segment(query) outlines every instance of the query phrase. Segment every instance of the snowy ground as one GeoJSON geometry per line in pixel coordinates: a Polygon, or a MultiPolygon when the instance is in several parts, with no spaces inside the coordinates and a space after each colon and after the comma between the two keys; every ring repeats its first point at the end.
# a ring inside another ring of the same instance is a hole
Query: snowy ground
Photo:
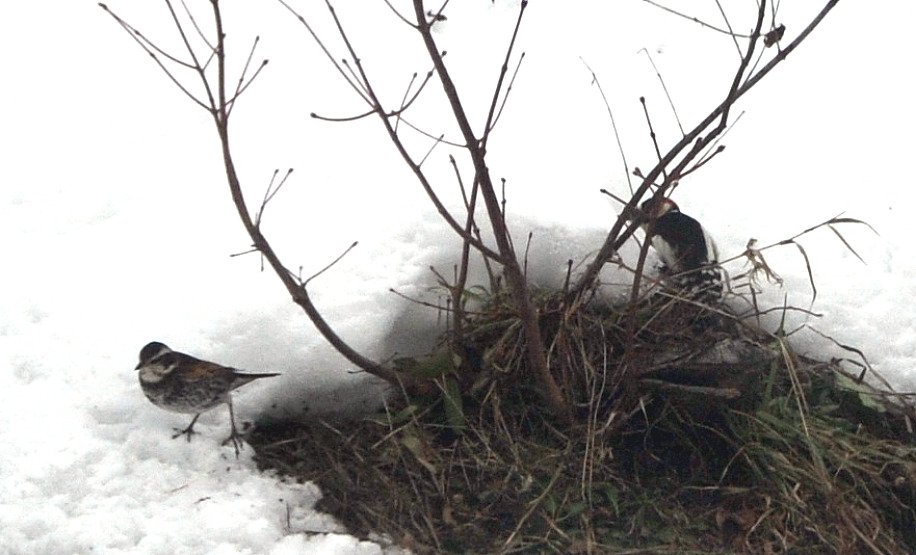
{"type": "MultiPolygon", "coordinates": [[[[118,27],[93,2],[11,3],[0,20],[5,83],[0,92],[0,235],[4,240],[0,302],[0,553],[380,553],[383,547],[348,536],[332,519],[311,509],[320,494],[314,486],[290,484],[256,472],[248,449],[239,460],[218,443],[229,430],[224,408],[203,416],[193,443],[169,438],[188,419],[155,409],[141,395],[133,369],[140,346],[154,339],[205,358],[250,370],[284,372],[282,377],[250,385],[236,397],[240,419],[298,411],[347,410],[376,403],[380,389],[366,384],[325,344],[254,255],[229,257],[248,248],[223,182],[211,124],[166,79],[118,27]]],[[[910,237],[913,177],[903,168],[914,148],[916,86],[905,76],[912,48],[905,42],[916,8],[908,2],[880,9],[843,1],[810,40],[739,106],[748,111],[727,138],[727,152],[678,191],[677,202],[713,230],[725,255],[739,254],[750,236],[767,245],[841,212],[872,222],[880,236],[854,226],[842,230],[868,264],[860,264],[828,230],[803,239],[817,279],[819,320],[795,318],[865,351],[874,367],[903,390],[916,390],[916,315],[907,308],[916,294],[916,251],[910,237]]],[[[337,117],[359,112],[360,107],[281,6],[268,2],[251,13],[226,12],[238,67],[246,41],[260,33],[269,69],[237,111],[234,131],[250,198],[259,198],[273,168],[297,167],[294,179],[268,211],[265,228],[291,266],[314,273],[356,239],[361,245],[311,288],[317,303],[342,336],[370,356],[385,357],[406,341],[388,341],[405,305],[387,289],[419,293],[418,279],[431,261],[445,260],[453,245],[373,120],[337,126],[308,119],[309,111],[337,117]]],[[[632,165],[651,166],[653,156],[636,97],[646,95],[663,146],[679,134],[641,47],[652,52],[687,126],[712,106],[738,56],[729,40],[634,1],[609,9],[598,2],[531,4],[520,41],[527,58],[490,149],[495,175],[508,178],[510,210],[538,223],[535,245],[545,253],[544,274],[559,275],[568,251],[586,252],[614,214],[600,187],[626,192],[625,179],[602,102],[578,56],[594,68],[616,111],[632,165]]],[[[453,6],[439,36],[475,114],[482,111],[500,60],[481,67],[479,59],[502,48],[516,11],[511,4],[478,0],[453,6]]],[[[382,5],[343,12],[387,98],[399,99],[411,72],[427,70],[382,5]]],[[[810,297],[805,267],[796,250],[787,247],[767,257],[787,282],[767,298],[807,307],[810,297]]],[[[152,35],[172,38],[163,6],[119,2],[111,6],[152,35]]],[[[789,37],[795,34],[809,2],[781,2],[789,37]]],[[[443,148],[427,162],[444,189],[453,188],[443,148]]],[[[822,349],[826,343],[808,331],[794,338],[801,349],[822,349]]],[[[434,105],[420,105],[418,119],[451,133],[433,119],[434,105]]]]}

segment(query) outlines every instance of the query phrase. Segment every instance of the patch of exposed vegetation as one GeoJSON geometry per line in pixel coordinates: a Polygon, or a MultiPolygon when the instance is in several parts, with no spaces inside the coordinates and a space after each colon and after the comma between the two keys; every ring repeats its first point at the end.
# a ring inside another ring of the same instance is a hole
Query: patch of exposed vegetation
{"type": "Polygon", "coordinates": [[[559,294],[537,293],[536,299],[554,378],[578,400],[572,425],[557,422],[526,378],[524,334],[508,303],[496,297],[467,318],[462,357],[446,349],[421,361],[401,361],[417,372],[435,373],[439,390],[423,396],[394,395],[387,412],[364,420],[261,424],[251,439],[261,466],[298,480],[315,482],[325,494],[317,507],[334,515],[355,535],[381,534],[416,552],[484,553],[507,552],[604,553],[911,553],[916,551],[916,458],[912,402],[888,389],[872,387],[834,361],[818,361],[794,353],[784,337],[762,332],[736,318],[656,295],[631,310],[597,303],[568,307],[559,294]]]}

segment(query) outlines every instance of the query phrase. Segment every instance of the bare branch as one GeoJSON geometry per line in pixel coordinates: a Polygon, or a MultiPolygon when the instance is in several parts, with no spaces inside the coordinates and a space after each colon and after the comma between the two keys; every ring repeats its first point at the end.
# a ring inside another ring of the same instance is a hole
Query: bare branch
{"type": "MultiPolygon", "coordinates": [[[[462,244],[462,248],[458,271],[453,292],[452,303],[454,310],[452,321],[452,330],[454,343],[462,343],[464,339],[464,317],[466,313],[463,296],[467,283],[469,271],[471,244],[465,239],[462,244]]],[[[449,156],[450,161],[454,169],[465,203],[467,211],[467,216],[465,224],[465,232],[469,236],[475,227],[475,216],[479,187],[476,179],[472,187],[470,198],[466,193],[465,188],[453,156],[449,156]]],[[[484,256],[484,261],[489,272],[489,260],[484,256]]]]}
{"type": "MultiPolygon", "coordinates": [[[[410,92],[410,90],[417,77],[418,73],[414,72],[408,84],[401,102],[399,111],[403,110],[407,102],[407,98],[410,92]]],[[[395,131],[397,132],[399,124],[400,116],[398,116],[394,126],[395,131]]]]}
{"type": "MultiPolygon", "coordinates": [[[[368,104],[375,108],[390,138],[404,161],[410,167],[439,213],[448,224],[458,235],[467,240],[481,253],[505,264],[503,255],[487,247],[477,239],[472,236],[465,234],[463,227],[454,218],[438,197],[419,165],[413,159],[407,150],[381,106],[380,102],[363,68],[359,58],[343,27],[332,5],[326,0],[326,4],[349,53],[355,61],[355,66],[366,92],[366,99],[368,104]]],[[[419,21],[428,28],[429,24],[421,17],[419,21]]],[[[437,56],[438,62],[442,63],[441,56],[437,56]]],[[[437,141],[445,142],[437,138],[437,141]]]]}
{"type": "Polygon", "coordinates": [[[649,60],[659,80],[677,122],[679,128],[683,136],[685,132],[674,103],[661,74],[647,48],[643,48],[638,52],[644,52],[649,60]]]}
{"type": "Polygon", "coordinates": [[[728,126],[722,133],[718,135],[714,141],[710,144],[705,153],[701,154],[699,162],[690,170],[681,175],[685,176],[694,171],[706,163],[711,158],[716,155],[724,149],[724,146],[717,148],[717,146],[722,140],[740,120],[746,112],[742,111],[728,126]]]}
{"type": "Polygon", "coordinates": [[[432,153],[435,148],[442,142],[444,135],[440,135],[440,136],[433,144],[417,165],[421,168],[423,164],[432,153]]]}
{"type": "Polygon", "coordinates": [[[397,115],[397,120],[394,129],[397,131],[398,124],[400,123],[402,114],[412,105],[429,82],[432,76],[432,70],[429,70],[417,90],[412,97],[408,101],[407,97],[410,91],[410,87],[416,78],[417,74],[414,73],[409,85],[401,102],[401,107],[395,112],[388,116],[397,115]]]}
{"type": "MultiPolygon", "coordinates": [[[[351,66],[349,62],[346,58],[341,59],[341,64],[350,74],[354,83],[355,83],[361,88],[364,93],[367,93],[366,87],[366,83],[358,77],[355,70],[351,66]]],[[[359,65],[361,61],[355,58],[354,63],[359,65]]]]}
{"type": "Polygon", "coordinates": [[[167,57],[169,60],[188,68],[193,68],[193,65],[181,61],[167,54],[157,47],[137,30],[110,10],[104,3],[97,4],[104,9],[131,37],[153,60],[173,83],[190,99],[196,104],[209,112],[213,108],[200,100],[183,85],[165,65],[155,53],[158,52],[167,57]]]}
{"type": "MultiPolygon", "coordinates": [[[[449,159],[457,180],[468,215],[466,226],[466,230],[473,233],[478,240],[482,242],[480,231],[474,219],[476,212],[476,205],[479,189],[479,184],[477,180],[473,182],[470,197],[468,197],[463,181],[454,156],[450,154],[449,159]]],[[[485,266],[490,282],[491,291],[496,292],[496,279],[489,257],[483,256],[482,260],[485,266]]],[[[466,275],[463,280],[460,273],[458,281],[464,290],[463,282],[466,281],[466,275]]],[[[461,267],[467,269],[467,263],[462,255],[462,260],[461,267]]],[[[469,245],[466,240],[463,245],[469,245]]]]}
{"type": "Polygon", "coordinates": [[[464,148],[465,145],[456,141],[441,139],[431,133],[426,131],[415,125],[405,118],[400,117],[398,121],[403,123],[416,132],[433,140],[442,142],[444,144],[458,148],[464,148]]]}
{"type": "MultiPolygon", "coordinates": [[[[510,235],[506,227],[485,158],[485,141],[476,138],[453,82],[430,30],[430,23],[426,21],[422,0],[413,0],[414,16],[428,54],[434,65],[456,121],[466,143],[466,147],[475,168],[475,181],[479,183],[480,189],[492,228],[511,295],[525,334],[527,359],[531,371],[538,383],[540,391],[551,410],[559,419],[568,420],[572,417],[563,394],[550,372],[547,363],[543,338],[538,324],[537,313],[528,294],[528,288],[511,243],[510,235]]],[[[522,11],[527,5],[527,0],[522,0],[522,11]]],[[[487,126],[492,123],[492,117],[488,117],[487,126]]],[[[485,126],[484,138],[488,132],[485,126]]]]}
{"type": "MultiPolygon", "coordinates": [[[[218,67],[217,79],[218,93],[218,105],[214,99],[204,71],[188,42],[180,21],[169,3],[170,11],[194,62],[194,67],[205,86],[211,106],[206,106],[190,94],[174,77],[149,48],[132,33],[130,33],[166,73],[190,98],[210,112],[215,121],[220,138],[229,187],[241,219],[254,243],[254,250],[261,253],[262,260],[266,259],[281,280],[293,295],[294,301],[300,304],[318,328],[333,346],[356,365],[391,382],[395,382],[397,377],[395,373],[363,357],[354,351],[336,335],[323,319],[312,304],[305,291],[299,289],[290,272],[283,266],[260,231],[252,220],[241,192],[241,188],[229,148],[228,127],[228,108],[226,99],[225,44],[220,11],[217,2],[212,2],[217,38],[216,49],[207,43],[211,50],[208,62],[215,55],[218,67]]],[[[130,32],[131,27],[108,9],[104,4],[99,4],[124,28],[130,32]]],[[[279,187],[265,197],[267,201],[278,191],[279,187]]]]}
{"type": "Polygon", "coordinates": [[[181,3],[187,16],[198,35],[201,40],[206,44],[208,48],[211,52],[215,52],[216,48],[209,40],[203,32],[197,23],[196,19],[193,14],[188,7],[185,0],[181,0],[181,3]]]}
{"type": "Polygon", "coordinates": [[[330,263],[326,266],[302,282],[301,287],[303,289],[305,289],[311,281],[318,277],[325,272],[338,263],[342,259],[354,248],[358,245],[358,241],[354,241],[348,248],[330,263]]]}
{"type": "MultiPolygon", "coordinates": [[[[828,0],[821,10],[799,35],[784,49],[780,52],[758,72],[736,89],[733,86],[725,100],[715,108],[671,149],[657,166],[645,176],[643,183],[634,194],[627,208],[632,209],[637,205],[650,186],[662,172],[662,168],[668,165],[711,124],[719,117],[727,114],[734,102],[752,88],[806,39],[809,34],[820,24],[823,19],[835,6],[839,0],[828,0]]],[[[634,230],[632,226],[623,232],[626,221],[619,217],[592,262],[588,266],[572,290],[570,295],[579,295],[593,285],[602,267],[631,235],[634,230]]],[[[685,159],[688,163],[700,150],[694,148],[685,159]]],[[[741,74],[736,72],[736,83],[740,80],[741,74]]],[[[671,171],[673,177],[679,174],[675,171],[671,171]]],[[[766,5],[765,1],[761,0],[761,6],[766,5]]],[[[749,55],[754,50],[749,47],[749,55]]],[[[705,145],[699,143],[700,149],[705,145]]],[[[723,119],[720,125],[727,120],[723,119]]]]}
{"type": "Polygon", "coordinates": [[[505,77],[508,71],[508,65],[518,34],[525,11],[528,4],[527,0],[521,0],[518,16],[503,63],[500,68],[500,72],[493,95],[481,139],[482,147],[484,151],[492,128],[497,104],[505,77]]]}
{"type": "MultiPolygon", "coordinates": [[[[212,90],[209,82],[204,73],[204,69],[199,62],[195,52],[189,41],[182,25],[176,13],[170,0],[165,0],[165,2],[183,42],[193,62],[194,66],[197,70],[204,87],[211,109],[215,107],[212,90]]],[[[224,42],[220,41],[217,45],[224,46],[224,42]]],[[[211,53],[217,50],[211,49],[211,53]]]]}
{"type": "Polygon", "coordinates": [[[321,39],[309,24],[305,18],[296,11],[284,0],[277,0],[294,16],[298,19],[312,37],[317,45],[320,47],[328,59],[354,91],[369,105],[373,105],[367,95],[362,88],[363,84],[355,82],[345,70],[340,65],[321,39]]]}
{"type": "Polygon", "coordinates": [[[503,96],[502,101],[491,126],[491,131],[498,123],[506,105],[510,94],[513,88],[515,80],[519,72],[522,63],[525,57],[525,51],[520,56],[515,69],[503,96]]]}
{"type": "MultiPolygon", "coordinates": [[[[245,84],[245,79],[260,39],[260,37],[256,36],[249,53],[238,80],[234,95],[228,103],[233,104],[235,99],[237,99],[240,95],[255,79],[268,61],[264,59],[249,81],[245,84]]],[[[230,105],[229,113],[231,114],[232,107],[230,105]]]]}
{"type": "MultiPolygon", "coordinates": [[[[657,137],[652,124],[651,119],[648,113],[645,97],[641,96],[639,100],[644,112],[645,117],[650,133],[650,137],[659,161],[661,163],[662,157],[658,144],[657,137]]],[[[662,174],[664,180],[669,179],[663,167],[662,174]]]]}
{"type": "Polygon", "coordinates": [[[721,4],[720,0],[716,0],[716,4],[725,22],[728,29],[730,35],[733,40],[737,52],[740,60],[743,57],[740,46],[737,39],[728,17],[723,8],[721,4]]]}
{"type": "Polygon", "coordinates": [[[374,108],[370,110],[354,116],[334,117],[326,116],[322,116],[314,112],[310,112],[310,117],[319,120],[337,123],[344,122],[350,122],[360,120],[377,113],[377,110],[374,108]]]}
{"type": "MultiPolygon", "coordinates": [[[[399,297],[412,303],[429,308],[444,311],[451,314],[456,314],[457,312],[452,301],[452,306],[446,307],[416,298],[411,297],[392,288],[389,288],[389,292],[394,294],[399,297]]],[[[486,316],[486,313],[462,310],[461,314],[469,314],[477,316],[486,316]]]]}
{"type": "Polygon", "coordinates": [[[217,81],[219,102],[213,114],[220,140],[227,180],[233,200],[240,218],[254,245],[271,267],[292,297],[294,302],[302,308],[319,331],[332,346],[348,360],[361,369],[391,383],[397,383],[409,377],[400,376],[393,370],[371,360],[358,353],[333,330],[312,302],[306,289],[295,276],[285,268],[269,242],[252,219],[243,195],[240,181],[231,152],[228,126],[226,98],[225,47],[225,36],[222,26],[222,18],[218,2],[212,2],[217,38],[217,64],[218,68],[217,81]]]}
{"type": "Polygon", "coordinates": [[[265,191],[265,194],[260,207],[256,215],[255,222],[255,226],[259,228],[267,204],[270,202],[279,191],[282,186],[286,183],[293,170],[291,167],[274,188],[279,171],[280,170],[275,170],[265,191]]]}
{"type": "Polygon", "coordinates": [[[611,107],[600,83],[595,73],[584,59],[581,56],[580,59],[588,70],[592,77],[592,81],[597,87],[602,98],[610,118],[615,137],[624,167],[626,177],[628,182],[630,193],[633,194],[633,186],[627,161],[622,144],[622,142],[611,107]]]}
{"type": "MultiPolygon", "coordinates": [[[[628,203],[629,202],[625,200],[606,189],[602,188],[598,190],[599,192],[608,196],[619,203],[625,208],[628,203]]],[[[631,219],[635,218],[637,213],[635,210],[633,213],[627,216],[627,217],[631,219]]]]}
{"type": "Polygon", "coordinates": [[[384,2],[399,19],[405,23],[411,28],[416,29],[416,25],[415,25],[408,19],[403,15],[391,4],[390,0],[383,0],[384,2]]]}
{"type": "Polygon", "coordinates": [[[725,146],[721,145],[713,150],[709,151],[709,149],[705,155],[701,156],[700,160],[692,167],[686,170],[681,174],[681,178],[688,176],[701,168],[709,162],[719,154],[725,150],[725,146]]]}
{"type": "Polygon", "coordinates": [[[231,113],[233,107],[236,101],[241,94],[243,94],[259,75],[264,68],[268,64],[268,60],[264,59],[258,68],[247,82],[244,83],[237,91],[228,101],[229,105],[229,113],[231,113]]]}
{"type": "Polygon", "coordinates": [[[702,26],[726,35],[742,38],[751,38],[747,35],[735,34],[729,31],[704,22],[695,17],[689,16],[670,8],[664,6],[652,0],[642,0],[645,2],[667,12],[692,21],[702,26]]]}

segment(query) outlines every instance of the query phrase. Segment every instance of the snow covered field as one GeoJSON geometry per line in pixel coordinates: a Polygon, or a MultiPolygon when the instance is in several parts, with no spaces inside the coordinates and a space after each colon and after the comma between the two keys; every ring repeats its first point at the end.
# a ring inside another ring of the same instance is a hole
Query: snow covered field
{"type": "MultiPolygon", "coordinates": [[[[251,384],[236,395],[237,417],[353,409],[377,404],[380,388],[368,383],[327,346],[255,255],[229,257],[249,248],[226,189],[212,125],[94,2],[13,2],[0,18],[5,81],[0,90],[0,235],[3,239],[0,307],[0,554],[76,553],[381,553],[383,547],[348,536],[330,517],[311,510],[321,492],[257,473],[248,448],[239,460],[220,442],[229,431],[225,408],[205,414],[192,443],[171,439],[171,429],[189,421],[153,407],[141,394],[134,369],[138,350],[150,340],[246,370],[283,372],[284,376],[251,384]]],[[[708,225],[726,258],[740,253],[751,236],[768,245],[840,213],[870,222],[881,236],[854,225],[841,230],[868,264],[863,266],[827,229],[803,238],[818,283],[817,320],[793,317],[864,351],[874,367],[902,390],[916,390],[916,248],[911,241],[914,177],[905,169],[916,146],[912,47],[906,42],[916,5],[899,1],[877,8],[847,0],[837,7],[801,48],[738,105],[747,111],[726,139],[727,151],[683,186],[675,197],[683,209],[708,225]]],[[[405,304],[387,290],[419,293],[430,261],[445,260],[455,245],[374,120],[335,125],[311,120],[309,112],[345,117],[362,109],[280,4],[263,2],[225,8],[237,68],[253,35],[261,34],[260,54],[272,61],[234,114],[235,147],[250,198],[259,198],[274,168],[296,167],[292,180],[268,209],[264,229],[289,265],[313,274],[356,239],[360,246],[310,287],[316,302],[341,335],[366,354],[383,359],[394,347],[387,338],[405,304]]],[[[651,167],[654,156],[637,98],[646,95],[663,148],[680,135],[643,48],[652,53],[687,127],[718,101],[738,57],[731,40],[636,1],[612,3],[591,0],[575,4],[531,2],[519,41],[527,56],[490,149],[494,174],[508,181],[509,210],[539,224],[534,246],[545,252],[542,272],[559,276],[568,251],[585,253],[613,218],[615,207],[597,189],[626,193],[626,182],[603,103],[579,57],[595,70],[619,120],[631,166],[651,167]]],[[[485,107],[516,10],[513,3],[467,0],[453,4],[439,34],[462,90],[477,114],[485,107]]],[[[385,94],[396,103],[413,71],[428,71],[417,41],[381,4],[340,11],[385,94]]],[[[785,279],[785,289],[771,288],[767,301],[807,306],[811,295],[804,262],[790,246],[766,257],[785,279]]],[[[110,7],[152,36],[175,40],[163,4],[118,2],[110,7]]],[[[809,2],[783,1],[788,39],[813,9],[809,2]]],[[[426,162],[444,190],[454,188],[444,148],[426,162]]],[[[415,118],[435,133],[451,130],[424,104],[415,118]]],[[[801,350],[832,348],[812,332],[799,332],[794,339],[801,350]]],[[[327,31],[322,2],[303,2],[302,8],[327,31]]],[[[718,22],[714,2],[699,15],[718,22]]]]}

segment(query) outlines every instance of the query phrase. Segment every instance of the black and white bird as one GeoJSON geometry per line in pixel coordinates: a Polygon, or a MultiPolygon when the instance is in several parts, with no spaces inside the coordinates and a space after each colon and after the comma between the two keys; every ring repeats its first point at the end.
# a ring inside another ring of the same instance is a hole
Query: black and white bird
{"type": "Polygon", "coordinates": [[[142,348],[136,368],[143,393],[155,405],[168,411],[195,415],[188,427],[177,431],[173,439],[185,434],[189,442],[196,421],[202,413],[224,403],[229,405],[231,425],[231,435],[223,443],[232,441],[237,455],[239,450],[238,434],[234,421],[231,391],[256,379],[279,376],[275,373],[243,373],[231,368],[199,359],[183,353],[174,351],[161,342],[151,342],[142,348]]]}
{"type": "Polygon", "coordinates": [[[647,218],[642,225],[644,231],[651,233],[651,244],[658,254],[661,262],[660,274],[667,283],[681,295],[688,299],[706,304],[716,304],[722,299],[723,291],[724,273],[718,263],[718,252],[714,241],[697,220],[681,212],[677,204],[668,198],[653,199],[646,200],[640,207],[647,218]]]}

